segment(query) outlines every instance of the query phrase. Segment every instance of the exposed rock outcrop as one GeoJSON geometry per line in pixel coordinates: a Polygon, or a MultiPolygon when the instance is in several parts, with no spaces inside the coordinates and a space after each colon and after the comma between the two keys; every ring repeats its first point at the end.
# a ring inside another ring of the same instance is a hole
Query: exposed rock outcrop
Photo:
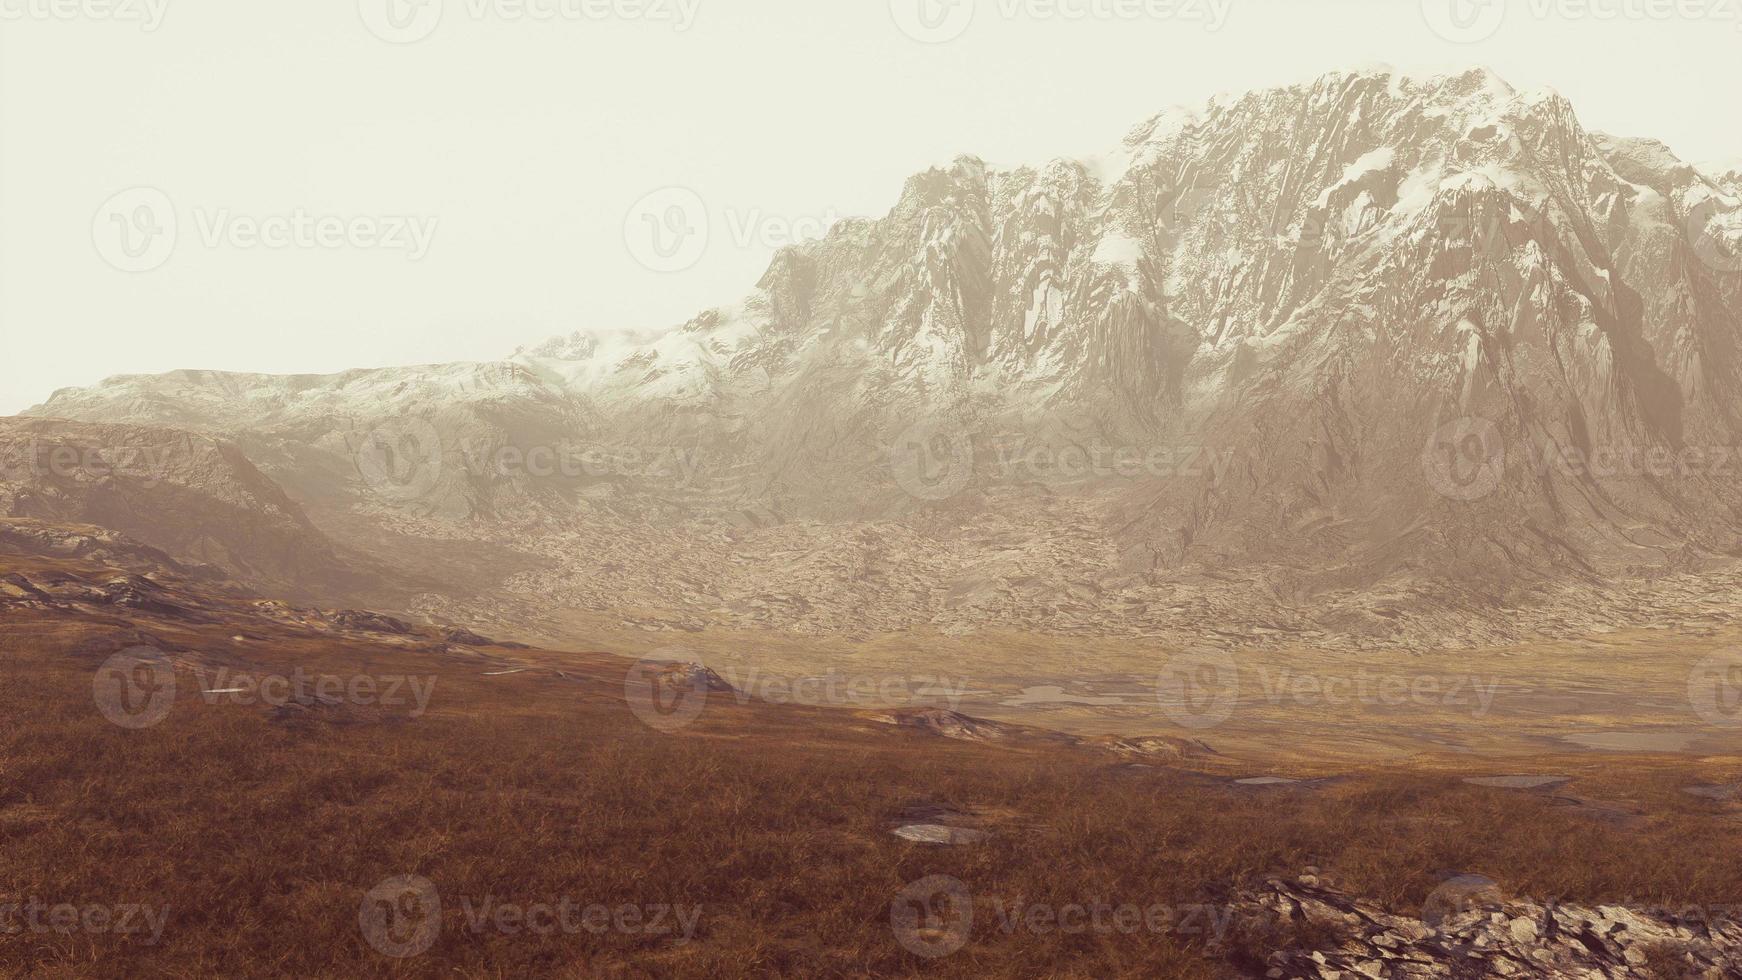
{"type": "Polygon", "coordinates": [[[1274,879],[1257,889],[1241,893],[1234,906],[1235,920],[1244,924],[1240,942],[1247,958],[1262,957],[1262,963],[1247,964],[1259,977],[1311,980],[1396,980],[1446,977],[1639,978],[1668,977],[1713,980],[1742,977],[1742,925],[1723,913],[1694,914],[1607,905],[1549,904],[1503,898],[1495,883],[1469,875],[1451,880],[1429,899],[1422,918],[1393,914],[1369,902],[1348,897],[1310,874],[1293,881],[1274,879]]]}

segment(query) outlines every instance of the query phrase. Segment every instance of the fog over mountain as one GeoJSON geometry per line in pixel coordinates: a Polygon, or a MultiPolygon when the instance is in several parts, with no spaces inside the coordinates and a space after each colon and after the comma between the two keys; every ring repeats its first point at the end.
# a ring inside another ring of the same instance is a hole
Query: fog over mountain
{"type": "Polygon", "coordinates": [[[443,578],[417,542],[489,541],[515,552],[492,575],[425,588],[422,600],[502,621],[555,608],[625,610],[649,630],[755,625],[799,632],[1004,629],[1167,636],[1213,622],[1244,641],[1308,635],[1332,642],[1470,643],[1523,629],[1503,606],[1540,608],[1550,627],[1572,609],[1596,615],[1595,586],[1619,579],[1649,598],[1690,576],[1721,574],[1742,546],[1742,356],[1742,175],[1721,165],[1691,166],[1651,139],[1586,131],[1571,103],[1550,91],[1519,92],[1487,70],[1425,78],[1351,71],[1154,115],[1098,156],[1001,171],[971,156],[911,177],[885,216],[840,221],[822,240],[782,250],[746,296],[654,337],[574,334],[488,362],[285,377],[182,370],[58,392],[28,416],[181,429],[233,444],[326,534],[357,543],[393,540],[427,556],[416,574],[443,578]]]}

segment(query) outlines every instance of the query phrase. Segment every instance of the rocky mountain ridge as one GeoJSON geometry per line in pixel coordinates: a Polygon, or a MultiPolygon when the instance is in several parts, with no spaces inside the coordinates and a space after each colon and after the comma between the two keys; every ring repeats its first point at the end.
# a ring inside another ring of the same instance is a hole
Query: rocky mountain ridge
{"type": "MultiPolygon", "coordinates": [[[[499,362],[294,378],[183,371],[59,393],[32,415],[173,425],[233,439],[311,513],[361,514],[403,533],[513,540],[538,553],[575,534],[619,543],[505,587],[522,598],[569,602],[613,565],[655,573],[644,557],[712,538],[778,534],[795,550],[846,558],[815,586],[817,603],[874,587],[897,606],[921,595],[1083,596],[1091,618],[1146,590],[1188,601],[1205,573],[1247,580],[1250,594],[1286,604],[1351,590],[1430,591],[1447,582],[1462,608],[1502,607],[1542,583],[1698,571],[1742,551],[1736,447],[1742,444],[1742,199],[1732,178],[1685,165],[1659,143],[1588,132],[1558,94],[1517,92],[1488,71],[1424,79],[1379,72],[1340,73],[1150,118],[1105,157],[999,171],[970,156],[911,178],[885,218],[842,221],[823,240],[782,250],[749,297],[650,340],[564,337],[499,362]],[[1063,546],[1081,557],[1038,568],[1018,556],[1063,546]],[[1004,533],[975,537],[994,506],[1004,533]]],[[[704,570],[676,608],[688,616],[718,615],[743,590],[704,570]]],[[[766,625],[792,626],[802,611],[774,611],[766,625]]]]}
{"type": "MultiPolygon", "coordinates": [[[[0,419],[0,518],[24,519],[44,527],[87,525],[118,533],[216,577],[227,577],[293,596],[328,595],[363,588],[366,578],[278,485],[257,469],[234,444],[183,431],[144,426],[33,419],[0,419]]],[[[78,536],[79,548],[103,551],[121,547],[118,543],[78,536]]]]}

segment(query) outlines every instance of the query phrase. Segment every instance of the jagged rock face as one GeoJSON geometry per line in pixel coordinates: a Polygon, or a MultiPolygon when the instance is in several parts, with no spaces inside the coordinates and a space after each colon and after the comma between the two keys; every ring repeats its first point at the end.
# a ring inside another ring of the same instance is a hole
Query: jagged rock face
{"type": "MultiPolygon", "coordinates": [[[[258,471],[236,446],[187,433],[148,427],[74,423],[52,420],[0,419],[0,517],[30,519],[7,532],[20,535],[43,525],[92,525],[125,535],[181,561],[210,567],[238,580],[299,595],[345,585],[351,573],[332,545],[282,489],[258,471]]],[[[73,554],[122,547],[117,541],[106,541],[94,526],[89,534],[62,535],[53,546],[73,554]]]]}
{"type": "Polygon", "coordinates": [[[60,393],[37,413],[91,419],[142,419],[231,435],[310,506],[362,507],[381,516],[562,522],[603,507],[641,522],[698,513],[748,512],[756,522],[876,520],[979,500],[996,484],[1059,484],[1032,466],[995,466],[1003,441],[1051,450],[1085,446],[1204,453],[1224,465],[1182,474],[1097,472],[1086,488],[1120,572],[1154,580],[1197,565],[1286,564],[1298,592],[1364,586],[1401,572],[1504,583],[1509,577],[1687,566],[1700,555],[1737,553],[1740,492],[1729,450],[1742,442],[1742,205],[1735,174],[1685,166],[1659,144],[1588,133],[1559,95],[1517,93],[1486,71],[1428,80],[1347,72],[1145,121],[1109,156],[999,172],[970,157],[911,178],[888,216],[843,222],[821,241],[781,251],[749,298],[650,340],[572,337],[516,354],[509,362],[290,378],[182,373],[60,393]],[[500,449],[536,446],[670,454],[669,462],[539,474],[482,463],[500,449]],[[924,468],[974,466],[934,495],[905,485],[891,453],[918,430],[924,468]],[[406,453],[440,460],[435,474],[397,482],[404,460],[358,469],[376,443],[404,441],[409,425],[427,426],[406,453]],[[1639,466],[1653,452],[1680,464],[1639,466]]]}
{"type": "Polygon", "coordinates": [[[1699,167],[1701,173],[1732,194],[1742,193],[1742,157],[1729,160],[1709,162],[1699,167]]]}
{"type": "Polygon", "coordinates": [[[1690,541],[1712,550],[1733,551],[1736,496],[1721,475],[1696,474],[1666,483],[1648,474],[1614,473],[1599,480],[1531,465],[1567,449],[1590,457],[1603,449],[1679,451],[1736,445],[1738,276],[1711,243],[1707,228],[1733,220],[1736,202],[1666,153],[1587,134],[1559,96],[1517,96],[1490,76],[1473,74],[1422,87],[1384,76],[1330,76],[1309,88],[1254,94],[1156,142],[1119,188],[1137,206],[1172,207],[1184,248],[1155,244],[1171,261],[1170,307],[1203,337],[1194,385],[1212,444],[1235,448],[1234,478],[1192,502],[1175,496],[1152,505],[1156,520],[1202,546],[1234,556],[1274,553],[1279,530],[1309,553],[1381,566],[1424,552],[1483,567],[1645,563],[1690,541]],[[1443,424],[1471,416],[1487,423],[1515,462],[1480,502],[1438,500],[1422,478],[1421,451],[1443,424]],[[1643,524],[1666,530],[1641,545],[1622,529],[1643,524]]]}

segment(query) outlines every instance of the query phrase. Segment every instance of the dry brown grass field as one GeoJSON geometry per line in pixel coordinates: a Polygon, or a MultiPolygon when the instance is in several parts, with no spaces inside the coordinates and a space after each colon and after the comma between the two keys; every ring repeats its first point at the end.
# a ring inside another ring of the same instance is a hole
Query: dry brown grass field
{"type": "MultiPolygon", "coordinates": [[[[345,976],[1260,977],[1267,944],[1290,942],[1214,915],[1235,888],[1312,866],[1350,892],[1412,911],[1451,873],[1481,874],[1533,899],[1731,908],[1742,894],[1742,823],[1737,805],[1688,795],[1684,787],[1742,779],[1742,758],[1569,754],[1492,762],[1446,753],[1357,766],[1333,758],[1284,773],[1342,772],[1328,783],[1266,789],[1232,782],[1256,770],[1253,756],[1216,754],[1149,760],[1039,739],[980,744],[878,723],[859,711],[750,702],[715,692],[692,723],[669,733],[648,726],[626,703],[626,661],[608,655],[450,646],[425,635],[385,637],[323,629],[256,614],[247,600],[169,591],[164,608],[80,613],[11,602],[0,632],[0,905],[39,903],[37,918],[0,920],[0,975],[44,977],[345,976]],[[239,673],[316,677],[423,678],[426,705],[275,707],[208,691],[239,673]],[[94,702],[94,683],[112,653],[147,638],[173,657],[177,695],[162,722],[138,729],[112,724],[94,702]],[[937,957],[914,953],[891,917],[905,890],[938,875],[958,880],[970,893],[974,920],[961,948],[937,957]],[[1020,910],[1097,904],[1167,910],[1159,927],[1068,931],[1024,919],[1020,910]],[[379,885],[407,875],[429,882],[439,904],[388,907],[387,942],[413,941],[415,955],[386,956],[381,931],[364,923],[379,885]],[[945,813],[987,835],[972,846],[942,847],[904,841],[890,831],[917,815],[945,813]],[[158,932],[56,927],[52,905],[156,915],[158,932]],[[1508,772],[1566,773],[1574,782],[1552,794],[1468,785],[1465,775],[1508,772]],[[602,911],[535,932],[512,909],[561,906],[602,911]]],[[[93,581],[107,572],[78,564],[11,559],[34,580],[93,581]]]]}

